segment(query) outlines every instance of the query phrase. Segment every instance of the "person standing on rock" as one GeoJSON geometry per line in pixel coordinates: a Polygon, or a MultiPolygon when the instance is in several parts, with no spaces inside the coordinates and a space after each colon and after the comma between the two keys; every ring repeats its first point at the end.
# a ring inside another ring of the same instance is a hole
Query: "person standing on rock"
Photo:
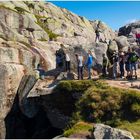
{"type": "Polygon", "coordinates": [[[58,51],[58,49],[55,54],[56,58],[56,68],[59,68],[60,60],[59,54],[58,51]]]}
{"type": "Polygon", "coordinates": [[[118,61],[118,54],[115,50],[113,53],[112,59],[113,57],[113,79],[116,79],[117,75],[117,71],[118,61]]]}
{"type": "Polygon", "coordinates": [[[105,54],[101,55],[103,56],[102,69],[102,75],[106,77],[108,72],[107,71],[108,64],[108,60],[105,54]]]}
{"type": "Polygon", "coordinates": [[[124,71],[125,57],[124,52],[121,51],[119,54],[119,59],[120,73],[120,78],[124,78],[124,71]]]}
{"type": "Polygon", "coordinates": [[[137,79],[137,64],[139,57],[135,51],[134,47],[133,49],[132,47],[132,52],[130,57],[131,71],[131,79],[133,76],[134,70],[135,72],[135,79],[137,79]]]}
{"type": "Polygon", "coordinates": [[[87,62],[86,60],[86,65],[88,69],[88,79],[91,79],[91,71],[93,64],[93,56],[91,51],[89,49],[88,53],[87,62]]]}
{"type": "Polygon", "coordinates": [[[97,39],[99,43],[100,39],[100,33],[98,27],[95,31],[96,36],[95,41],[97,44],[97,39]]]}
{"type": "Polygon", "coordinates": [[[125,68],[127,72],[126,79],[129,79],[130,77],[131,66],[130,61],[131,52],[131,48],[128,48],[128,52],[125,53],[125,68]]]}
{"type": "Polygon", "coordinates": [[[76,54],[75,57],[76,55],[77,65],[78,79],[79,81],[80,79],[83,80],[83,65],[84,67],[83,63],[84,59],[82,53],[78,54],[80,55],[76,54]]]}
{"type": "Polygon", "coordinates": [[[96,28],[95,32],[96,36],[95,39],[96,44],[98,39],[98,43],[101,39],[100,36],[100,31],[101,33],[100,28],[100,26],[99,28],[101,21],[99,21],[96,28]]]}
{"type": "Polygon", "coordinates": [[[70,57],[67,51],[66,52],[65,54],[66,58],[66,65],[65,63],[66,68],[66,72],[69,72],[70,74],[70,57]]]}
{"type": "Polygon", "coordinates": [[[135,36],[136,38],[137,45],[140,45],[140,34],[136,32],[135,36]]]}

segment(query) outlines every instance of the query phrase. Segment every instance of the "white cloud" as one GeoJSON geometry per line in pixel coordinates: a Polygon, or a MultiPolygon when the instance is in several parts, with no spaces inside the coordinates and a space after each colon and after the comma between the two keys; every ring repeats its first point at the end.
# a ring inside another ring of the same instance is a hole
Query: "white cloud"
{"type": "Polygon", "coordinates": [[[126,23],[127,24],[133,23],[138,21],[138,19],[129,19],[131,20],[127,20],[126,23]]]}

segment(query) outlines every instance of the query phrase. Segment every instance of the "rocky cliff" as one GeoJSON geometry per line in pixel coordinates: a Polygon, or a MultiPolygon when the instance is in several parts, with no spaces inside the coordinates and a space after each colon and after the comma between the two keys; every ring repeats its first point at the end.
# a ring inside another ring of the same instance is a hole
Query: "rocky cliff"
{"type": "MultiPolygon", "coordinates": [[[[98,65],[100,66],[102,62],[102,54],[107,52],[107,50],[117,50],[121,48],[127,48],[129,44],[126,37],[123,37],[122,42],[119,36],[115,41],[115,34],[110,27],[107,26],[104,22],[100,21],[90,21],[84,17],[81,17],[65,9],[62,9],[50,3],[39,2],[29,1],[1,1],[0,4],[0,78],[0,110],[4,110],[0,114],[0,138],[5,138],[6,132],[5,119],[11,108],[14,104],[14,100],[18,92],[19,94],[19,104],[25,116],[31,117],[33,114],[27,114],[31,111],[26,108],[22,108],[22,104],[28,104],[28,101],[26,99],[28,94],[33,87],[36,81],[34,77],[38,78],[38,73],[35,69],[40,62],[46,71],[55,69],[55,53],[60,47],[63,43],[63,49],[68,50],[71,55],[71,59],[73,63],[73,69],[75,66],[75,58],[74,54],[80,50],[86,55],[86,51],[89,49],[93,51],[93,54],[96,60],[98,65]],[[101,33],[102,41],[95,44],[95,30],[98,23],[101,33]],[[112,40],[112,44],[108,46],[105,40],[112,40]],[[26,76],[26,75],[33,75],[30,77],[26,76]]],[[[57,77],[51,77],[51,81],[52,80],[57,77]]],[[[42,94],[47,94],[44,90],[42,94]]],[[[40,92],[35,89],[36,93],[40,92]]],[[[31,91],[34,92],[34,89],[31,91]]],[[[49,76],[46,78],[50,78],[49,76]]]]}

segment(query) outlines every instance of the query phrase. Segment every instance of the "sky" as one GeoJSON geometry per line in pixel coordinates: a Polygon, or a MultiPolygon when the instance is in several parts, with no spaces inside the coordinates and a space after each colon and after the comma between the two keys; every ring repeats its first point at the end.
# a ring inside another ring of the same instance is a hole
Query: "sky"
{"type": "Polygon", "coordinates": [[[137,20],[140,20],[140,1],[50,1],[57,6],[62,7],[60,8],[65,8],[69,10],[78,15],[83,16],[90,20],[97,20],[95,19],[101,20],[111,27],[113,30],[117,30],[128,23],[133,22],[137,20]]]}

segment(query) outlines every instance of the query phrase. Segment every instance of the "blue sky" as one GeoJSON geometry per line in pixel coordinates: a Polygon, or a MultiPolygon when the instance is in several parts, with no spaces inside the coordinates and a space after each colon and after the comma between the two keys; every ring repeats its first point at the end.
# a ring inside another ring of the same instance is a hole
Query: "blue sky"
{"type": "Polygon", "coordinates": [[[88,19],[93,20],[98,19],[103,21],[107,24],[113,29],[116,30],[120,27],[128,23],[136,20],[140,20],[140,1],[50,1],[54,4],[62,8],[65,8],[81,16],[83,16],[87,18],[88,19]]]}

